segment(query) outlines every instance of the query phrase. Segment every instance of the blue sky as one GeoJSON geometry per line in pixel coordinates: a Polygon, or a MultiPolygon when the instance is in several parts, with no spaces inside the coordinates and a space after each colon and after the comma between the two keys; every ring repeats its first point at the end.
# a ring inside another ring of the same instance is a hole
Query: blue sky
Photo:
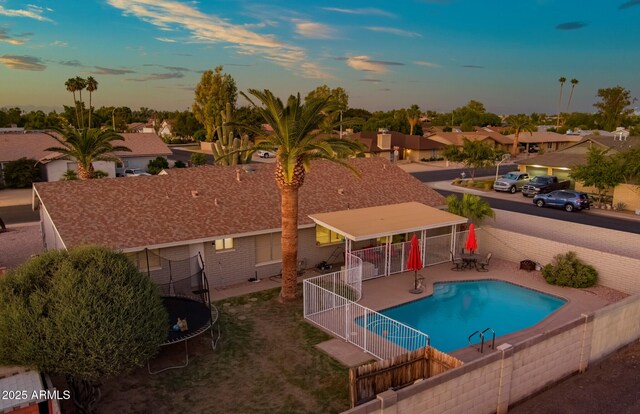
{"type": "MultiPolygon", "coordinates": [[[[559,76],[578,79],[570,110],[592,112],[598,88],[620,85],[632,91],[632,96],[640,95],[640,0],[487,0],[456,0],[348,1],[326,0],[294,1],[274,0],[255,1],[91,0],[0,0],[0,107],[51,108],[72,102],[71,94],[65,91],[64,82],[74,76],[93,76],[100,84],[93,97],[94,105],[185,109],[190,108],[201,72],[221,64],[235,79],[239,89],[269,89],[283,97],[299,92],[303,95],[320,84],[343,87],[350,95],[350,106],[379,111],[418,104],[424,110],[448,111],[475,98],[494,113],[558,112],[559,76]]],[[[562,106],[565,111],[571,84],[566,82],[562,106]]]]}

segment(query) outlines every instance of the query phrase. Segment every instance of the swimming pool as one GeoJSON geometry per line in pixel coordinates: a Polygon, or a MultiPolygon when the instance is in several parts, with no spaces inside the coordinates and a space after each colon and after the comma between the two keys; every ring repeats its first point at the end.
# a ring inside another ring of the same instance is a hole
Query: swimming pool
{"type": "MultiPolygon", "coordinates": [[[[482,331],[486,328],[492,328],[496,333],[496,337],[501,336],[533,326],[562,306],[566,300],[507,282],[492,280],[434,283],[434,292],[431,296],[381,311],[381,314],[410,326],[430,336],[431,346],[445,352],[449,352],[467,346],[469,335],[476,331],[482,331]]],[[[480,341],[477,336],[474,342],[480,341]]],[[[490,341],[490,336],[484,337],[490,341]]]]}

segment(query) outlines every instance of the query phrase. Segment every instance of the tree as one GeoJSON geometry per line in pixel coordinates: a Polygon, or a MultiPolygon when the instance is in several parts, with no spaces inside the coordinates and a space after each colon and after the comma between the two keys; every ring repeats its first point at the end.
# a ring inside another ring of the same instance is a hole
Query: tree
{"type": "Polygon", "coordinates": [[[75,93],[78,89],[77,79],[75,78],[69,78],[65,83],[65,84],[67,91],[71,92],[73,96],[74,106],[75,111],[76,115],[77,126],[80,127],[80,117],[79,115],[77,102],[75,93]]]}
{"type": "Polygon", "coordinates": [[[463,147],[461,157],[461,162],[472,169],[471,179],[475,178],[475,169],[494,165],[496,156],[493,148],[488,144],[482,141],[473,141],[466,138],[463,138],[463,147]]]}
{"type": "Polygon", "coordinates": [[[181,111],[176,115],[174,124],[172,130],[175,136],[182,137],[193,137],[196,132],[202,128],[202,124],[197,121],[195,117],[191,111],[181,111]]]}
{"type": "Polygon", "coordinates": [[[521,132],[528,132],[531,134],[537,130],[536,125],[532,122],[530,117],[524,114],[520,114],[516,115],[511,115],[506,118],[506,122],[509,124],[513,131],[514,135],[512,150],[512,156],[516,156],[518,153],[519,136],[521,132]]]}
{"type": "Polygon", "coordinates": [[[481,224],[487,217],[495,218],[495,213],[487,202],[479,196],[467,193],[464,193],[461,198],[460,198],[454,194],[449,195],[446,199],[449,212],[470,219],[475,224],[481,224]]]}
{"type": "Polygon", "coordinates": [[[94,178],[94,168],[92,163],[95,161],[112,161],[116,162],[120,161],[118,157],[112,154],[116,151],[132,151],[128,148],[120,145],[113,146],[112,141],[124,139],[111,129],[91,129],[87,128],[80,130],[70,127],[62,129],[57,128],[53,130],[58,134],[44,132],[60,143],[61,147],[52,147],[45,150],[51,151],[75,158],[78,164],[78,177],[83,180],[94,178]]]}
{"type": "Polygon", "coordinates": [[[91,76],[89,76],[86,80],[86,88],[89,93],[89,109],[88,128],[92,128],[92,109],[93,111],[92,102],[92,92],[96,91],[98,88],[98,82],[91,76]]]}
{"type": "Polygon", "coordinates": [[[17,160],[6,163],[2,172],[2,175],[6,186],[10,188],[22,188],[31,187],[32,183],[40,179],[40,170],[36,167],[37,161],[34,159],[28,159],[24,157],[17,160]]]}
{"type": "Polygon", "coordinates": [[[206,165],[206,158],[205,154],[201,153],[197,153],[195,152],[191,154],[191,164],[194,166],[199,166],[206,165]]]}
{"type": "Polygon", "coordinates": [[[78,103],[79,103],[81,107],[79,109],[80,117],[80,121],[79,128],[84,128],[84,103],[82,99],[82,90],[86,89],[87,83],[87,82],[84,78],[77,76],[75,79],[77,91],[79,92],[79,96],[78,103]]]}
{"type": "Polygon", "coordinates": [[[562,96],[563,86],[566,81],[566,78],[564,77],[560,77],[558,81],[560,82],[560,92],[558,106],[558,110],[557,125],[555,126],[559,127],[560,126],[560,122],[561,114],[560,116],[561,108],[561,104],[562,96]]]}
{"type": "Polygon", "coordinates": [[[598,205],[599,207],[603,195],[610,189],[621,183],[624,179],[621,171],[612,157],[608,153],[610,149],[604,149],[593,146],[587,151],[587,160],[585,164],[573,166],[570,175],[574,179],[581,182],[586,186],[591,186],[596,188],[598,197],[598,205]]]}
{"type": "Polygon", "coordinates": [[[413,104],[410,108],[406,110],[407,116],[407,120],[410,126],[410,130],[409,135],[413,135],[414,129],[415,127],[418,123],[420,119],[421,114],[421,110],[417,104],[413,104]]]}
{"type": "Polygon", "coordinates": [[[95,405],[100,395],[99,384],[103,378],[119,376],[142,364],[157,353],[158,347],[166,338],[169,328],[168,318],[155,285],[147,276],[141,273],[125,255],[100,247],[85,246],[68,250],[50,250],[33,258],[0,280],[0,365],[20,365],[34,367],[43,372],[65,376],[72,390],[71,394],[77,407],[84,413],[95,412],[95,405]]]}
{"type": "Polygon", "coordinates": [[[624,118],[632,113],[633,109],[625,109],[632,103],[630,91],[620,86],[598,89],[597,95],[601,100],[600,102],[596,102],[594,105],[598,110],[601,121],[602,128],[609,131],[613,131],[617,127],[618,127],[624,118]]]}
{"type": "Polygon", "coordinates": [[[577,79],[573,78],[570,80],[572,86],[571,89],[570,94],[567,105],[566,110],[566,112],[569,112],[570,105],[572,100],[572,97],[575,87],[579,82],[577,79]]]}
{"type": "Polygon", "coordinates": [[[229,74],[222,74],[223,66],[216,66],[215,71],[208,70],[203,73],[200,81],[195,90],[195,101],[192,106],[193,113],[198,121],[203,124],[207,132],[207,141],[213,142],[217,128],[223,124],[219,114],[224,110],[227,103],[230,103],[233,111],[237,100],[237,89],[235,81],[229,74]]]}
{"type": "Polygon", "coordinates": [[[343,112],[347,110],[349,97],[345,90],[340,87],[331,90],[327,85],[322,85],[308,93],[304,99],[305,105],[313,100],[328,100],[331,109],[326,113],[324,118],[319,127],[325,133],[332,133],[333,128],[339,118],[340,112],[343,112]]]}
{"type": "Polygon", "coordinates": [[[615,155],[614,160],[620,171],[623,181],[628,184],[632,183],[636,183],[640,184],[640,147],[636,146],[615,155]]]}
{"type": "Polygon", "coordinates": [[[314,99],[303,104],[299,94],[288,98],[286,105],[268,90],[260,91],[250,88],[249,93],[262,105],[260,106],[246,94],[241,93],[258,111],[273,130],[272,134],[256,144],[255,149],[277,150],[276,157],[275,179],[281,193],[281,219],[282,231],[281,235],[282,257],[282,288],[280,294],[280,301],[289,301],[296,298],[298,234],[298,190],[303,185],[306,172],[309,168],[312,160],[323,159],[338,163],[355,171],[342,157],[361,151],[362,147],[357,142],[338,138],[318,138],[318,128],[325,116],[331,109],[329,99],[314,99]]]}

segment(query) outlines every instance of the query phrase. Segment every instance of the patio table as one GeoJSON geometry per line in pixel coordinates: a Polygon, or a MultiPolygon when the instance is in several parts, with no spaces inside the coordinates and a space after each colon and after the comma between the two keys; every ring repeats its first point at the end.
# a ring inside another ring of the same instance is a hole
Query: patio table
{"type": "Polygon", "coordinates": [[[474,267],[478,260],[481,256],[479,254],[471,253],[465,253],[460,256],[462,258],[463,262],[463,268],[470,268],[474,267]]]}

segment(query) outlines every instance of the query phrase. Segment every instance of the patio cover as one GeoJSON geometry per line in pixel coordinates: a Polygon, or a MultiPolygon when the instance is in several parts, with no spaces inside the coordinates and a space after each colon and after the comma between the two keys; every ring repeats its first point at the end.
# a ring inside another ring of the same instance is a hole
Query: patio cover
{"type": "Polygon", "coordinates": [[[396,204],[315,214],[308,215],[315,223],[339,234],[352,241],[360,241],[406,233],[467,223],[466,218],[416,202],[396,204]]]}

